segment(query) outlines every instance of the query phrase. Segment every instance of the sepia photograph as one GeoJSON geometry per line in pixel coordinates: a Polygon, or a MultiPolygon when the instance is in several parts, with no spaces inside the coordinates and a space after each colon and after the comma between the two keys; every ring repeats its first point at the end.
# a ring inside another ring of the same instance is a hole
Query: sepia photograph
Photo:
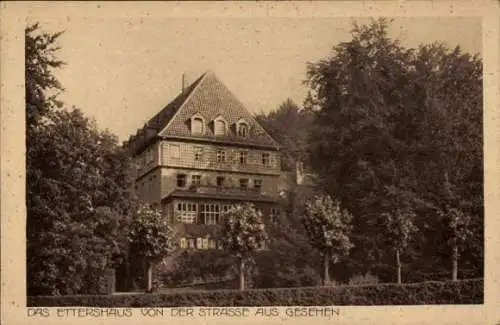
{"type": "Polygon", "coordinates": [[[236,323],[268,322],[356,324],[360,323],[409,324],[498,324],[494,305],[499,293],[495,272],[499,256],[494,246],[500,243],[496,213],[499,151],[495,131],[499,66],[498,5],[478,1],[477,6],[456,3],[324,2],[117,2],[1,4],[1,114],[1,268],[2,324],[137,321],[153,324],[169,322],[236,323]]]}
{"type": "Polygon", "coordinates": [[[175,307],[483,304],[484,289],[483,78],[481,18],[472,17],[357,17],[306,19],[271,18],[189,18],[159,19],[68,17],[63,20],[28,17],[25,28],[26,179],[26,293],[28,306],[175,307]]]}

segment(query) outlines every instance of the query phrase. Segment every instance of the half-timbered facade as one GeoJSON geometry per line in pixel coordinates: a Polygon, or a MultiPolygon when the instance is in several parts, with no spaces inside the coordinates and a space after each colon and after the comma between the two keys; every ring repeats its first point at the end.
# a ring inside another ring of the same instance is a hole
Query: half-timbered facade
{"type": "Polygon", "coordinates": [[[281,167],[279,145],[257,122],[249,112],[219,79],[209,70],[189,86],[125,143],[135,160],[137,168],[135,190],[140,199],[162,209],[166,218],[183,234],[180,240],[181,247],[188,248],[209,249],[218,247],[215,225],[222,223],[221,214],[233,204],[241,202],[252,202],[259,208],[265,218],[271,218],[279,212],[278,204],[281,187],[281,167]]]}

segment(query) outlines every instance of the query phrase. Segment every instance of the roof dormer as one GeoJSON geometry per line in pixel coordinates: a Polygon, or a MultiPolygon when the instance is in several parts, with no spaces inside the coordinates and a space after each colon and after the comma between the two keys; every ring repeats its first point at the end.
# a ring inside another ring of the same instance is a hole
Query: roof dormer
{"type": "Polygon", "coordinates": [[[213,121],[213,131],[215,136],[223,136],[227,135],[228,129],[228,123],[226,119],[221,115],[218,115],[213,121]]]}
{"type": "Polygon", "coordinates": [[[237,136],[246,138],[247,137],[249,136],[249,131],[250,127],[248,122],[245,119],[241,118],[236,122],[236,132],[237,136]]]}
{"type": "Polygon", "coordinates": [[[205,121],[204,117],[201,114],[197,113],[192,116],[191,116],[190,120],[191,134],[194,135],[203,135],[205,132],[205,121]]]}

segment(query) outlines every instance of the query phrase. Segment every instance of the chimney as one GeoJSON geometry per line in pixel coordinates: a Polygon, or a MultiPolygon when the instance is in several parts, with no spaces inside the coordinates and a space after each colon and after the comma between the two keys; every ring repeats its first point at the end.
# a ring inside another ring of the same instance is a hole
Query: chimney
{"type": "Polygon", "coordinates": [[[183,95],[185,93],[186,83],[186,77],[184,72],[182,75],[182,87],[181,91],[183,95]]]}
{"type": "Polygon", "coordinates": [[[299,160],[297,160],[296,163],[296,183],[297,185],[301,185],[303,182],[304,176],[303,163],[299,160]]]}

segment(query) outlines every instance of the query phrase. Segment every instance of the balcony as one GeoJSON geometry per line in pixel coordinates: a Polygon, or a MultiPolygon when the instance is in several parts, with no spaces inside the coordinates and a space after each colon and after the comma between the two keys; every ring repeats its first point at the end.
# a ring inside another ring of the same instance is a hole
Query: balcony
{"type": "Polygon", "coordinates": [[[234,187],[224,186],[202,185],[191,185],[188,190],[188,191],[196,193],[205,194],[219,194],[242,195],[258,195],[262,192],[260,188],[248,188],[234,187]]]}
{"type": "Polygon", "coordinates": [[[277,198],[261,193],[261,188],[244,188],[223,186],[203,185],[193,185],[184,190],[176,190],[168,195],[165,199],[169,197],[200,199],[207,199],[244,201],[267,202],[276,202],[277,198]]]}

